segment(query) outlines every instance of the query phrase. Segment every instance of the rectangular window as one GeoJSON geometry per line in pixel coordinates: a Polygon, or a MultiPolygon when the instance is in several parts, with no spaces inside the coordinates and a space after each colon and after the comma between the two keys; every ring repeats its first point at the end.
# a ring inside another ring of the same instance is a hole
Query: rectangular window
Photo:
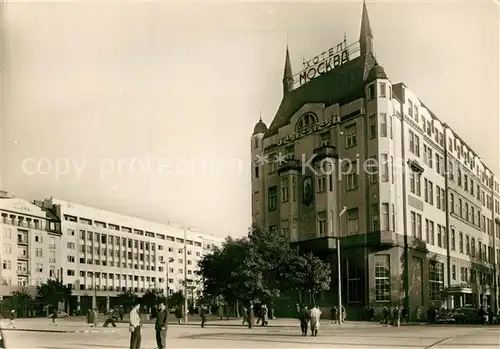
{"type": "Polygon", "coordinates": [[[390,255],[374,255],[375,279],[375,300],[378,302],[386,302],[390,300],[390,255]]]}
{"type": "Polygon", "coordinates": [[[356,146],[357,144],[356,125],[354,125],[346,127],[345,137],[346,141],[346,148],[348,148],[356,146]]]}
{"type": "Polygon", "coordinates": [[[466,255],[470,255],[470,239],[468,235],[466,235],[465,248],[466,255]]]}
{"type": "Polygon", "coordinates": [[[393,139],[393,133],[392,120],[393,120],[391,115],[389,115],[387,121],[387,123],[388,135],[390,139],[393,139]]]}
{"type": "Polygon", "coordinates": [[[463,233],[461,232],[459,232],[459,251],[460,253],[464,253],[464,244],[463,233]]]}
{"type": "Polygon", "coordinates": [[[437,224],[437,246],[441,248],[442,246],[442,229],[441,225],[437,224]]]}
{"type": "Polygon", "coordinates": [[[388,133],[387,120],[387,114],[385,113],[380,113],[380,137],[387,137],[388,133]]]}
{"type": "Polygon", "coordinates": [[[280,188],[281,192],[281,202],[287,202],[289,198],[289,179],[287,178],[282,178],[281,180],[281,184],[280,188]]]}
{"type": "Polygon", "coordinates": [[[322,175],[324,176],[318,176],[317,179],[317,191],[318,193],[325,192],[326,190],[326,176],[322,175]]]}
{"type": "Polygon", "coordinates": [[[420,140],[418,136],[416,134],[414,137],[415,150],[414,154],[419,157],[420,157],[420,140]]]}
{"type": "Polygon", "coordinates": [[[348,303],[356,303],[361,302],[363,293],[362,290],[362,285],[361,281],[362,279],[363,269],[358,265],[358,261],[355,259],[347,259],[347,287],[348,303]]]}
{"type": "Polygon", "coordinates": [[[260,209],[260,195],[258,191],[254,193],[254,211],[255,213],[259,213],[260,209]]]}
{"type": "Polygon", "coordinates": [[[379,231],[380,231],[380,221],[379,204],[377,203],[375,203],[371,205],[372,226],[372,231],[376,232],[379,231]]]}
{"type": "Polygon", "coordinates": [[[413,117],[413,104],[411,100],[408,100],[408,114],[412,119],[413,117]]]}
{"type": "Polygon", "coordinates": [[[449,161],[448,166],[448,171],[449,179],[453,181],[454,179],[454,167],[452,161],[449,161]]]}
{"type": "Polygon", "coordinates": [[[317,216],[318,220],[318,229],[319,237],[323,237],[326,236],[327,230],[327,216],[326,211],[320,211],[322,212],[318,212],[317,216]]]}
{"type": "Polygon", "coordinates": [[[268,189],[268,209],[269,211],[273,211],[277,209],[277,187],[275,186],[273,186],[268,189]]]}
{"type": "Polygon", "coordinates": [[[386,96],[386,83],[381,83],[379,84],[380,92],[380,96],[381,98],[385,98],[386,96]]]}
{"type": "Polygon", "coordinates": [[[395,206],[396,205],[392,204],[392,209],[391,213],[392,219],[392,231],[396,231],[396,227],[395,206]]]}
{"type": "Polygon", "coordinates": [[[389,180],[389,172],[388,155],[386,154],[381,154],[381,181],[384,182],[388,182],[389,180]]]}
{"type": "Polygon", "coordinates": [[[428,187],[429,193],[428,197],[429,199],[428,203],[432,205],[433,205],[434,198],[433,193],[433,183],[430,181],[428,181],[428,187]]]}
{"type": "Polygon", "coordinates": [[[358,234],[359,230],[359,213],[358,208],[354,208],[347,211],[348,218],[348,233],[349,235],[353,235],[358,234]]]}
{"type": "Polygon", "coordinates": [[[370,139],[375,139],[377,136],[377,122],[376,117],[375,115],[371,115],[369,118],[369,125],[370,139]]]}
{"type": "Polygon", "coordinates": [[[429,299],[432,301],[438,301],[442,299],[442,294],[444,282],[444,267],[443,263],[435,262],[431,262],[429,269],[429,299]]]}
{"type": "Polygon", "coordinates": [[[456,238],[455,229],[453,228],[451,228],[451,250],[455,251],[456,249],[456,238]]]}
{"type": "Polygon", "coordinates": [[[452,265],[452,280],[456,280],[456,265],[452,265]]]}
{"type": "Polygon", "coordinates": [[[436,186],[436,205],[438,209],[441,209],[441,200],[440,196],[441,194],[441,190],[439,186],[436,186]]]}
{"type": "Polygon", "coordinates": [[[411,210],[410,218],[411,216],[411,220],[410,225],[411,223],[412,236],[415,238],[417,238],[416,219],[416,213],[412,211],[411,210]]]}
{"type": "Polygon", "coordinates": [[[382,224],[381,223],[382,228],[380,228],[384,231],[388,231],[390,230],[389,225],[389,204],[387,203],[382,203],[381,209],[382,208],[381,216],[382,224]]]}

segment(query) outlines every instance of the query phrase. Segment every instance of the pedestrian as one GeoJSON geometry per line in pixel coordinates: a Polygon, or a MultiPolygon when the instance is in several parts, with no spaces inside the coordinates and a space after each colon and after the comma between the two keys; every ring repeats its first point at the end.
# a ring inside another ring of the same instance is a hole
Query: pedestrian
{"type": "Polygon", "coordinates": [[[140,349],[141,345],[142,334],[141,323],[139,313],[140,304],[137,300],[129,315],[129,331],[131,335],[130,338],[130,349],[140,349]]]}
{"type": "Polygon", "coordinates": [[[155,325],[156,341],[158,349],[166,349],[166,340],[168,325],[168,311],[166,307],[164,301],[160,305],[160,311],[156,318],[155,325]]]}
{"type": "Polygon", "coordinates": [[[99,312],[98,312],[97,308],[94,308],[93,311],[93,323],[94,327],[97,327],[97,323],[98,317],[99,312]]]}
{"type": "Polygon", "coordinates": [[[383,320],[382,323],[384,327],[387,327],[388,325],[389,314],[390,312],[388,307],[386,306],[385,305],[382,311],[383,320]]]}
{"type": "Polygon", "coordinates": [[[306,305],[302,305],[299,312],[300,327],[301,327],[302,336],[306,336],[307,334],[309,318],[309,312],[306,305]]]}
{"type": "Polygon", "coordinates": [[[330,323],[335,324],[336,324],[339,319],[338,316],[338,308],[335,306],[333,306],[331,310],[332,322],[330,323]]]}
{"type": "Polygon", "coordinates": [[[52,315],[51,318],[52,318],[52,322],[56,327],[57,325],[56,321],[57,317],[57,311],[55,310],[52,315]]]}
{"type": "Polygon", "coordinates": [[[403,307],[401,313],[401,321],[402,323],[406,322],[407,323],[409,322],[408,317],[408,312],[406,307],[403,307]]]}
{"type": "Polygon", "coordinates": [[[242,315],[243,315],[242,319],[242,323],[243,325],[247,323],[248,319],[247,318],[248,309],[247,307],[243,307],[242,315]]]}
{"type": "Polygon", "coordinates": [[[263,326],[267,326],[268,324],[268,309],[266,304],[265,303],[262,307],[261,313],[262,325],[263,326]]]}
{"type": "Polygon", "coordinates": [[[253,304],[250,304],[247,315],[248,321],[248,326],[251,330],[254,320],[254,313],[253,304]]]}
{"type": "Polygon", "coordinates": [[[310,311],[310,317],[311,335],[313,336],[317,336],[320,324],[320,321],[321,311],[315,304],[310,311]]]}
{"type": "Polygon", "coordinates": [[[103,327],[108,327],[110,323],[114,327],[116,327],[116,323],[115,323],[118,319],[118,315],[116,310],[112,309],[108,314],[108,316],[103,325],[103,327]]]}
{"type": "Polygon", "coordinates": [[[15,329],[16,328],[15,325],[14,321],[16,316],[15,310],[13,309],[12,309],[9,314],[9,317],[10,321],[9,326],[10,326],[15,329]]]}
{"type": "Polygon", "coordinates": [[[400,327],[401,315],[401,307],[398,305],[396,305],[393,311],[393,326],[396,327],[400,327]]]}
{"type": "Polygon", "coordinates": [[[205,306],[202,305],[200,309],[201,325],[202,329],[203,328],[205,327],[206,317],[206,311],[205,306]]]}
{"type": "Polygon", "coordinates": [[[177,319],[179,325],[180,324],[181,324],[182,315],[182,311],[181,307],[177,307],[175,311],[175,315],[177,319]]]}

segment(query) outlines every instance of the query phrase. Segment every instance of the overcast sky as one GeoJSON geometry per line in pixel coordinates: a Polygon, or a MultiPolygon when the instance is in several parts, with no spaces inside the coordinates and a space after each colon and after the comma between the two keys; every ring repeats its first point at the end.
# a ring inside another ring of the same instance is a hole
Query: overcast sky
{"type": "MultiPolygon", "coordinates": [[[[362,6],[360,1],[328,3],[137,3],[76,2],[68,3],[8,3],[3,5],[3,145],[4,188],[17,196],[40,199],[51,196],[162,222],[170,221],[195,227],[220,236],[245,234],[251,221],[250,158],[250,136],[259,115],[269,124],[280,102],[285,48],[288,39],[294,73],[301,69],[303,57],[309,58],[342,41],[345,31],[349,43],[358,40],[362,6]],[[35,175],[37,163],[44,164],[35,175]]],[[[492,2],[367,1],[377,58],[393,83],[402,81],[420,97],[440,119],[453,127],[493,169],[499,168],[498,118],[499,44],[498,7],[492,2]]]]}

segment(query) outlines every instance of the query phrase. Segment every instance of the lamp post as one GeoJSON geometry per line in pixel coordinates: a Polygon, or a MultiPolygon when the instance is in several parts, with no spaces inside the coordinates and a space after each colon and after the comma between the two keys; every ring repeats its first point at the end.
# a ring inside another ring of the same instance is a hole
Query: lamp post
{"type": "Polygon", "coordinates": [[[342,318],[343,314],[342,307],[342,289],[341,280],[342,282],[341,275],[341,259],[340,254],[341,252],[340,247],[340,243],[341,233],[340,235],[341,219],[342,215],[346,212],[347,208],[344,206],[338,216],[338,221],[337,244],[337,259],[338,287],[338,295],[339,313],[339,324],[342,328],[342,318]]]}
{"type": "Polygon", "coordinates": [[[191,228],[184,228],[184,280],[184,324],[187,324],[188,318],[187,312],[188,310],[188,301],[187,299],[188,295],[187,274],[187,230],[191,230],[191,228]]]}
{"type": "MultiPolygon", "coordinates": [[[[175,262],[173,261],[175,260],[171,257],[167,257],[167,259],[162,261],[161,263],[165,265],[166,271],[166,278],[165,297],[165,301],[168,303],[169,291],[169,263],[175,262]]],[[[165,304],[167,305],[167,309],[168,308],[168,304],[165,304]]]]}

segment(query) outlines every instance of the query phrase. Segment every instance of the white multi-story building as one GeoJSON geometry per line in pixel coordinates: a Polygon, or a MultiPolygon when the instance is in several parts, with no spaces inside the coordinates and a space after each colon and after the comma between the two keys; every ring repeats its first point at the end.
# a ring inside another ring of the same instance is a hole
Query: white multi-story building
{"type": "Polygon", "coordinates": [[[9,197],[5,193],[0,196],[0,210],[1,218],[0,223],[1,261],[2,265],[0,271],[0,298],[9,297],[12,292],[21,288],[26,288],[32,295],[36,295],[36,286],[45,281],[50,277],[60,277],[61,267],[61,260],[57,257],[61,250],[60,246],[61,238],[59,219],[49,210],[43,209],[23,199],[9,197]]]}
{"type": "Polygon", "coordinates": [[[286,52],[283,80],[283,98],[269,127],[261,120],[255,125],[251,138],[252,219],[255,224],[274,230],[279,229],[295,244],[305,251],[312,251],[331,263],[332,270],[343,269],[340,280],[333,276],[330,292],[323,297],[324,305],[329,306],[337,300],[339,283],[347,311],[353,319],[364,316],[367,306],[373,306],[381,310],[384,306],[405,305],[414,320],[420,310],[424,315],[427,309],[444,307],[479,306],[499,308],[500,218],[500,189],[497,176],[472,149],[450,126],[443,122],[403,83],[394,83],[375,59],[372,31],[366,4],[363,4],[359,41],[348,47],[345,41],[305,62],[305,70],[293,75],[288,48],[286,52]],[[341,241],[342,251],[338,257],[337,240],[341,241]]]}
{"type": "Polygon", "coordinates": [[[197,281],[196,273],[198,261],[215,246],[222,244],[223,239],[171,224],[160,224],[133,217],[65,201],[51,198],[37,204],[55,213],[61,222],[61,246],[57,259],[61,260],[63,282],[72,288],[74,298],[71,308],[85,308],[98,306],[101,310],[113,306],[113,299],[117,294],[127,291],[133,292],[140,296],[148,289],[155,289],[165,293],[168,278],[168,294],[184,289],[184,281],[189,285],[188,298],[193,297],[193,289],[197,281]]]}

